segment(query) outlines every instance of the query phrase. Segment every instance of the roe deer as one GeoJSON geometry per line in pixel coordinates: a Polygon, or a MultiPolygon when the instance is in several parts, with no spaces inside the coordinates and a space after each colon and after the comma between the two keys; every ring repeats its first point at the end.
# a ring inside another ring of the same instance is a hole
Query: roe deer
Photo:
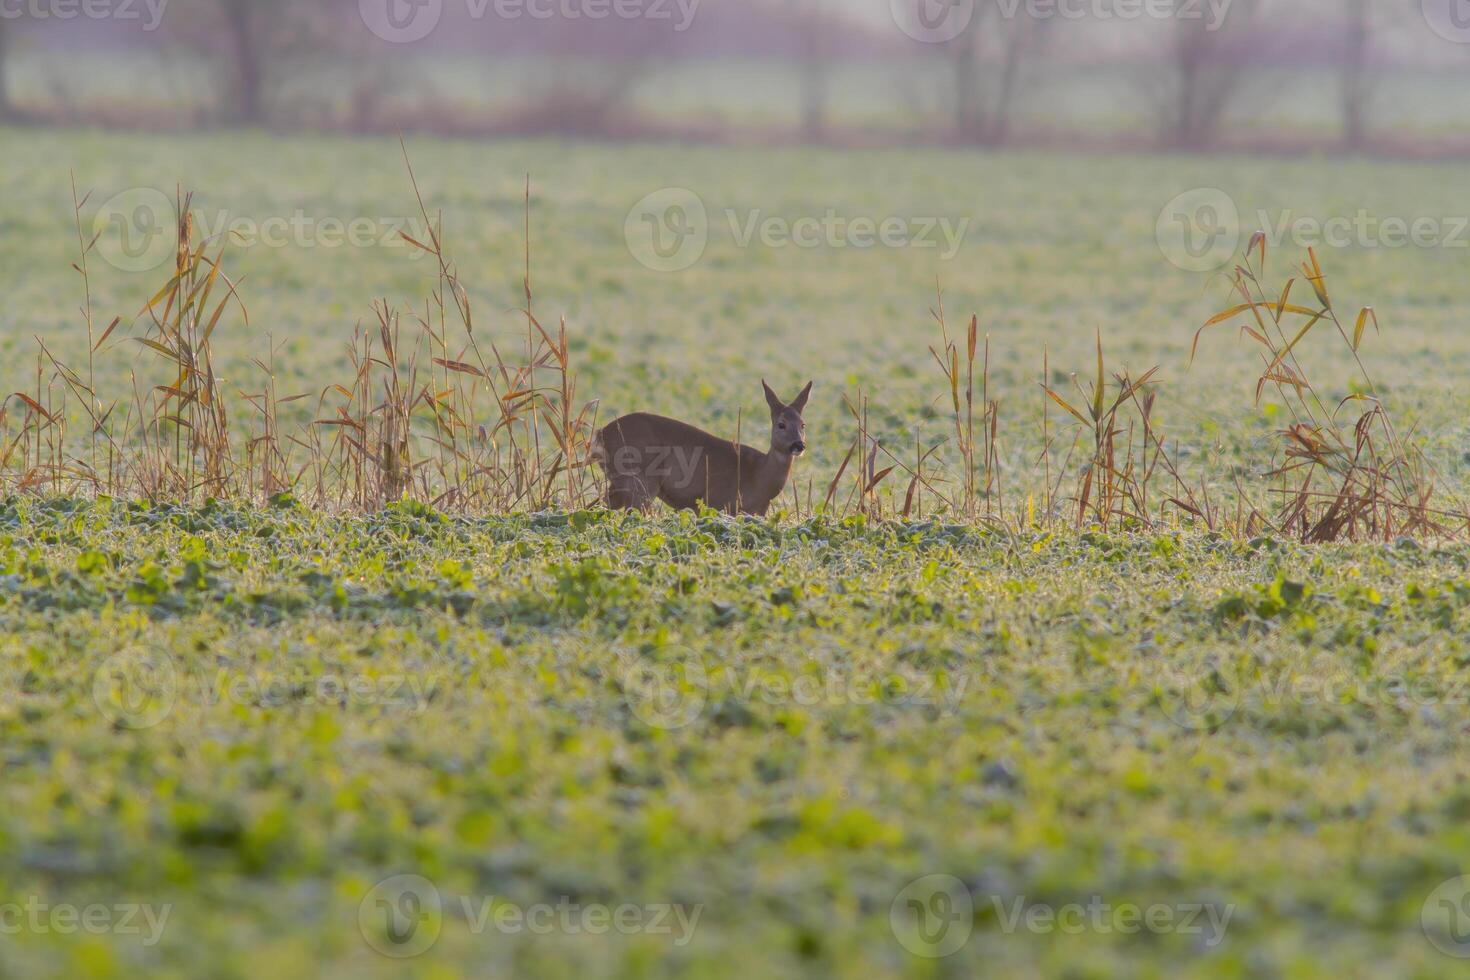
{"type": "Polygon", "coordinates": [[[700,504],[731,514],[765,515],[772,501],[784,490],[795,458],[806,451],[803,415],[812,387],[810,382],[788,406],[762,381],[771,416],[770,450],[765,452],[718,437],[680,421],[644,413],[629,414],[605,426],[594,439],[592,454],[608,478],[607,504],[611,509],[648,510],[657,498],[677,509],[696,509],[700,504]]]}

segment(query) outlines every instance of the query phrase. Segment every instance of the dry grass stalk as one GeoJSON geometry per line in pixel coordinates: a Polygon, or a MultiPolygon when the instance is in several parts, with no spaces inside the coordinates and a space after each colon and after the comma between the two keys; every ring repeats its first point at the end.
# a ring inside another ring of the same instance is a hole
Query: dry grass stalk
{"type": "MultiPolygon", "coordinates": [[[[275,344],[252,362],[263,380],[258,391],[236,391],[249,413],[237,423],[215,366],[214,339],[222,325],[251,322],[236,282],[223,270],[228,241],[196,241],[189,194],[179,192],[176,259],[169,276],[125,330],[133,344],[106,346],[124,321],[97,331],[89,260],[98,242],[83,231],[86,199],[73,190],[87,347],[86,369],[74,372],[40,338],[33,385],[0,403],[0,481],[9,492],[129,495],[188,503],[208,497],[265,501],[289,492],[320,507],[371,510],[405,498],[459,512],[494,513],[594,506],[603,494],[596,468],[586,466],[598,405],[580,401],[566,322],[547,330],[534,308],[529,180],[526,187],[522,352],[510,359],[477,322],[468,291],[445,247],[442,216],[430,216],[405,149],[405,164],[428,235],[406,241],[435,259],[435,280],[420,310],[374,303],[375,327],[356,326],[348,350],[351,378],[322,387],[309,414],[288,407],[311,394],[280,395],[275,344]],[[98,357],[129,347],[138,353],[127,372],[132,398],[108,403],[98,393],[98,357]],[[68,419],[86,421],[85,445],[73,447],[68,419]],[[282,412],[303,418],[291,429],[282,412]]],[[[916,426],[911,450],[893,451],[874,430],[867,394],[843,398],[856,432],[819,505],[809,482],[805,507],[792,485],[792,512],[886,519],[944,515],[998,527],[1046,526],[1066,500],[1075,526],[1153,530],[1182,520],[1247,536],[1267,529],[1311,542],[1470,535],[1470,514],[1458,501],[1440,505],[1441,482],[1417,447],[1397,431],[1359,355],[1367,325],[1379,326],[1371,307],[1359,312],[1350,332],[1335,310],[1315,251],[1301,271],[1316,300],[1305,306],[1290,301],[1296,278],[1275,295],[1265,290],[1266,245],[1258,234],[1231,280],[1242,301],[1212,318],[1202,330],[1237,320],[1262,357],[1255,401],[1270,387],[1291,413],[1267,478],[1279,503],[1269,517],[1251,503],[1251,489],[1235,477],[1235,513],[1227,519],[1203,475],[1187,478],[1157,418],[1157,372],[1108,374],[1099,330],[1094,378],[1064,394],[1051,386],[1049,354],[1043,355],[1040,473],[1044,495],[1039,519],[1033,493],[1018,507],[1006,508],[999,402],[991,397],[990,344],[973,315],[961,337],[951,337],[941,292],[931,313],[939,326],[940,341],[929,349],[944,378],[948,436],[929,444],[916,426]],[[1362,389],[1329,406],[1308,378],[1297,353],[1321,325],[1332,325],[1358,365],[1362,389]],[[1054,468],[1054,407],[1063,410],[1079,427],[1071,447],[1054,468]],[[959,473],[949,474],[939,452],[953,441],[959,473]]]]}
{"type": "Polygon", "coordinates": [[[1388,541],[1400,536],[1456,537],[1470,531],[1470,516],[1457,500],[1448,508],[1433,505],[1442,483],[1420,449],[1399,434],[1362,359],[1361,348],[1367,326],[1380,330],[1376,312],[1368,306],[1358,312],[1350,334],[1340,319],[1315,250],[1310,250],[1300,273],[1316,302],[1294,303],[1290,300],[1299,278],[1289,278],[1279,293],[1268,293],[1264,283],[1267,258],[1265,234],[1256,233],[1232,276],[1232,287],[1242,301],[1212,317],[1198,333],[1218,325],[1241,321],[1240,332],[1255,345],[1263,366],[1254,393],[1258,406],[1267,387],[1276,392],[1292,421],[1279,433],[1278,458],[1268,475],[1279,503],[1271,523],[1276,532],[1308,543],[1366,540],[1388,541]],[[1362,387],[1331,406],[1310,379],[1298,355],[1316,328],[1330,324],[1355,363],[1362,387]]]}

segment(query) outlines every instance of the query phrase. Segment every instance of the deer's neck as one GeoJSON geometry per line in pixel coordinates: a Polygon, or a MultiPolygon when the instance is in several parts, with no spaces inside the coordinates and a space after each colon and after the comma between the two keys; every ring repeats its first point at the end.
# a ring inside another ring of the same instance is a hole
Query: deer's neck
{"type": "Polygon", "coordinates": [[[749,503],[763,509],[783,491],[789,478],[793,463],[793,456],[772,451],[764,453],[752,477],[748,493],[749,503]]]}

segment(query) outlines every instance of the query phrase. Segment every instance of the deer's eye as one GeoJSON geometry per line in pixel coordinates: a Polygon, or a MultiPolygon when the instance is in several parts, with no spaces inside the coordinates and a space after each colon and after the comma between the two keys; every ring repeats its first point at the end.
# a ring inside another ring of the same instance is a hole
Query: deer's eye
{"type": "Polygon", "coordinates": [[[785,422],[778,423],[778,428],[782,430],[786,429],[787,427],[785,422]]]}

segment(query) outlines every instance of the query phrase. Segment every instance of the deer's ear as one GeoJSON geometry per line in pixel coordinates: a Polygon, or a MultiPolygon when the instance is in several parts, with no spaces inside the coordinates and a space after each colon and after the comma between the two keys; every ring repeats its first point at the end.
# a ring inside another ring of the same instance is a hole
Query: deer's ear
{"type": "Polygon", "coordinates": [[[803,412],[807,404],[813,385],[810,381],[792,403],[791,407],[796,410],[799,414],[803,412]]]}
{"type": "Polygon", "coordinates": [[[764,391],[765,397],[772,412],[781,412],[785,407],[784,403],[779,399],[775,393],[763,379],[762,386],[764,391]]]}

